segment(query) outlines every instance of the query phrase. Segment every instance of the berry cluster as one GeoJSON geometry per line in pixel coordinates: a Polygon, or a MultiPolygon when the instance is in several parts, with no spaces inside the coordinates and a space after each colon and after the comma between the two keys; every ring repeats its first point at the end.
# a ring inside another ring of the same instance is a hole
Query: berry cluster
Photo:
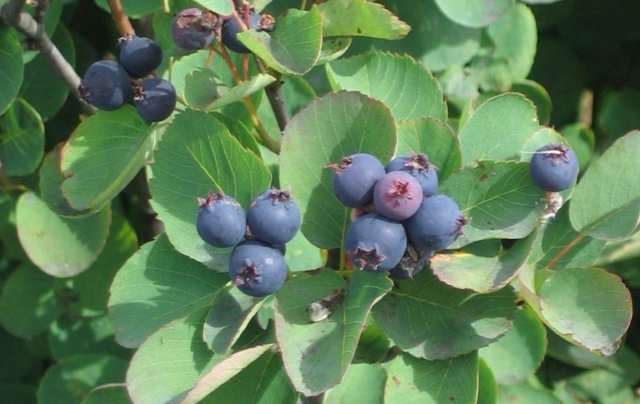
{"type": "Polygon", "coordinates": [[[165,80],[154,77],[146,79],[160,64],[162,60],[162,50],[156,42],[148,38],[131,35],[121,39],[119,45],[119,62],[108,60],[104,60],[93,63],[87,70],[84,75],[79,88],[79,92],[87,102],[99,109],[106,110],[115,110],[128,102],[133,101],[140,115],[148,122],[159,122],[170,116],[176,106],[176,93],[172,84],[165,80]]]}
{"type": "Polygon", "coordinates": [[[578,158],[572,149],[562,144],[555,144],[551,143],[539,148],[534,154],[530,163],[530,173],[535,184],[542,189],[548,192],[558,192],[569,188],[576,182],[579,170],[578,158]]]}
{"type": "Polygon", "coordinates": [[[206,199],[199,199],[199,209],[196,226],[198,233],[203,240],[214,247],[223,248],[234,247],[230,257],[229,274],[233,282],[242,292],[255,297],[265,296],[275,292],[283,285],[287,274],[287,269],[284,257],[285,244],[295,236],[301,226],[301,216],[297,204],[288,191],[284,191],[274,188],[261,193],[252,203],[246,213],[235,199],[222,193],[212,194],[206,199]]]}
{"type": "Polygon", "coordinates": [[[237,39],[237,34],[243,30],[240,20],[249,29],[268,32],[273,31],[275,24],[275,19],[269,14],[259,14],[251,7],[244,5],[236,10],[236,15],[221,16],[209,10],[196,8],[187,8],[176,15],[172,28],[172,36],[177,46],[184,50],[190,51],[202,49],[211,44],[215,37],[219,37],[227,48],[238,53],[250,53],[249,49],[237,39]]]}
{"type": "Polygon", "coordinates": [[[334,193],[341,203],[354,209],[356,217],[346,233],[346,252],[354,266],[360,269],[377,272],[390,271],[392,276],[400,278],[412,277],[424,268],[435,251],[446,248],[461,234],[463,226],[467,221],[454,200],[445,195],[437,194],[438,184],[437,170],[424,154],[397,157],[384,167],[377,158],[368,154],[360,153],[344,157],[337,163],[328,165],[335,171],[332,181],[334,193]]]}

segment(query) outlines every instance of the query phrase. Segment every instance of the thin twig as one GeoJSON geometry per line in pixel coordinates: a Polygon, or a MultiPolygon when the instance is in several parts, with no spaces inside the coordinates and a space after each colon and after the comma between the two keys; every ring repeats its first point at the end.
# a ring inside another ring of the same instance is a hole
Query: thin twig
{"type": "Polygon", "coordinates": [[[282,87],[283,81],[277,76],[277,80],[265,88],[265,92],[267,96],[275,116],[277,122],[282,134],[285,129],[290,119],[289,115],[286,109],[285,102],[282,93],[282,87]]]}
{"type": "Polygon", "coordinates": [[[108,2],[111,12],[112,17],[122,37],[128,37],[134,35],[135,31],[132,26],[128,17],[124,11],[121,4],[120,0],[108,0],[108,2]]]}

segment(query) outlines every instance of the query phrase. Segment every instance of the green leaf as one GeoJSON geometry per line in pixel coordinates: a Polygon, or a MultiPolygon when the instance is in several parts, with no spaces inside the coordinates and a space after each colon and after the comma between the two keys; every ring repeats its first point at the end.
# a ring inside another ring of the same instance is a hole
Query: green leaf
{"type": "Polygon", "coordinates": [[[536,110],[533,104],[520,94],[508,93],[491,98],[474,111],[459,133],[462,153],[463,165],[468,165],[475,160],[488,159],[510,159],[518,157],[520,151],[526,139],[540,128],[537,117],[536,110]]]}
{"type": "Polygon", "coordinates": [[[497,403],[497,394],[498,387],[495,378],[492,371],[486,363],[479,357],[479,386],[477,404],[493,404],[497,403]]]}
{"type": "Polygon", "coordinates": [[[2,74],[0,74],[0,87],[3,91],[0,91],[0,115],[4,113],[11,104],[17,95],[22,84],[24,75],[22,57],[22,47],[13,29],[2,25],[0,28],[0,64],[2,67],[2,74]]]}
{"type": "Polygon", "coordinates": [[[338,404],[342,403],[359,404],[382,404],[384,401],[384,390],[387,377],[386,371],[379,364],[355,363],[349,367],[341,384],[328,391],[324,400],[324,404],[338,404]]]}
{"type": "Polygon", "coordinates": [[[37,392],[38,403],[47,404],[59,404],[78,403],[94,388],[102,384],[124,382],[127,363],[124,359],[113,357],[108,355],[90,354],[71,356],[59,362],[48,369],[41,381],[37,392]]]}
{"type": "Polygon", "coordinates": [[[291,192],[297,199],[303,217],[302,232],[309,241],[320,248],[340,248],[343,244],[343,237],[350,222],[350,214],[348,209],[338,201],[333,192],[331,183],[333,172],[326,165],[339,161],[342,157],[361,152],[375,155],[383,163],[390,160],[394,152],[396,144],[396,127],[389,111],[382,103],[355,92],[330,93],[313,101],[304,109],[294,116],[285,129],[281,151],[280,182],[282,188],[291,187],[291,192]],[[370,133],[376,133],[375,137],[370,133]]]}
{"type": "Polygon", "coordinates": [[[245,208],[260,193],[269,188],[271,178],[269,170],[256,155],[242,146],[229,132],[225,125],[214,116],[206,113],[187,110],[177,115],[164,134],[154,155],[155,163],[151,166],[153,177],[150,182],[153,207],[164,224],[169,239],[177,251],[220,271],[226,272],[229,249],[221,249],[210,246],[199,237],[195,225],[199,207],[197,201],[197,197],[206,197],[209,193],[220,191],[235,198],[245,208]]]}
{"type": "Polygon", "coordinates": [[[98,352],[126,358],[129,356],[129,352],[117,344],[114,338],[114,328],[106,314],[105,316],[83,319],[72,319],[66,316],[62,316],[52,323],[49,329],[48,337],[49,345],[52,355],[56,360],[60,360],[80,354],[88,354],[98,352]]]}
{"type": "Polygon", "coordinates": [[[443,122],[432,118],[418,118],[418,119],[402,121],[398,125],[398,142],[397,155],[406,155],[411,153],[422,152],[428,155],[431,162],[437,167],[438,178],[441,183],[452,174],[451,173],[460,168],[461,160],[461,155],[459,142],[458,138],[451,128],[443,122]]]}
{"type": "Polygon", "coordinates": [[[618,239],[628,237],[635,230],[640,214],[640,184],[637,180],[640,176],[640,165],[636,163],[637,157],[640,153],[640,130],[635,130],[620,138],[607,149],[603,155],[590,166],[575,189],[569,212],[572,225],[578,232],[586,233],[595,238],[606,240],[618,239]]]}
{"type": "Polygon", "coordinates": [[[363,36],[391,40],[401,39],[410,31],[411,27],[389,11],[383,5],[363,0],[329,0],[320,4],[319,9],[322,19],[322,30],[323,36],[363,36]]]}
{"type": "Polygon", "coordinates": [[[562,134],[576,154],[580,165],[580,170],[584,171],[591,162],[594,154],[595,144],[595,135],[592,128],[582,123],[575,123],[562,127],[560,130],[562,134]]]}
{"type": "Polygon", "coordinates": [[[295,272],[312,270],[322,267],[324,262],[321,250],[306,239],[302,232],[298,232],[293,239],[286,244],[285,258],[289,271],[295,272]]]}
{"type": "Polygon", "coordinates": [[[215,404],[219,403],[232,404],[244,404],[248,402],[255,404],[290,403],[295,403],[298,394],[293,388],[287,377],[279,354],[269,351],[244,368],[237,374],[199,402],[203,404],[215,404]]]}
{"type": "Polygon", "coordinates": [[[533,12],[525,4],[515,4],[507,13],[492,24],[487,28],[487,32],[492,41],[495,48],[492,57],[497,59],[502,58],[507,60],[513,80],[523,80],[528,76],[534,61],[536,53],[537,37],[536,22],[533,12]]]}
{"type": "MultiPolygon", "coordinates": [[[[266,367],[274,354],[271,352],[264,354],[274,345],[270,344],[255,346],[251,348],[237,352],[217,363],[200,379],[181,402],[185,404],[190,404],[201,403],[203,398],[209,396],[209,401],[214,402],[209,394],[213,391],[215,396],[219,388],[226,389],[226,394],[222,392],[222,396],[229,394],[231,401],[241,399],[246,400],[248,391],[244,390],[240,393],[225,384],[231,379],[238,377],[239,373],[243,372],[247,373],[248,367],[259,358],[268,358],[267,363],[262,363],[257,367],[265,372],[266,367]]],[[[252,389],[259,390],[260,384],[264,375],[256,374],[252,372],[257,381],[256,386],[251,386],[252,389]]],[[[244,379],[242,385],[246,388],[248,380],[253,385],[255,379],[244,379]]],[[[222,400],[221,402],[229,403],[229,400],[222,400]]],[[[251,400],[252,404],[256,400],[251,400]]],[[[238,384],[236,380],[236,389],[238,384]]]]}
{"type": "Polygon", "coordinates": [[[238,34],[237,38],[254,53],[266,62],[268,66],[281,73],[285,73],[301,75],[309,71],[315,64],[319,57],[322,45],[322,20],[318,9],[315,5],[308,11],[289,9],[286,16],[277,19],[274,31],[269,33],[262,31],[258,32],[254,30],[246,31],[238,34]]]}
{"type": "Polygon", "coordinates": [[[341,59],[326,65],[327,74],[334,91],[341,89],[360,92],[383,102],[391,111],[396,121],[422,117],[432,117],[445,122],[447,115],[447,110],[440,87],[431,73],[411,57],[378,52],[355,56],[347,59],[341,59]]]}
{"type": "Polygon", "coordinates": [[[97,387],[84,397],[82,404],[127,404],[131,402],[125,384],[121,383],[112,383],[97,387]]]}
{"type": "Polygon", "coordinates": [[[549,94],[545,88],[537,82],[530,80],[522,80],[514,83],[511,88],[511,92],[519,93],[523,95],[533,102],[536,108],[539,120],[543,125],[547,125],[550,120],[552,108],[552,102],[549,94]]]}
{"type": "Polygon", "coordinates": [[[352,43],[352,37],[335,37],[333,38],[323,38],[323,42],[321,51],[317,62],[316,63],[317,66],[322,64],[331,62],[341,57],[349,48],[352,43]]]}
{"type": "Polygon", "coordinates": [[[586,236],[580,234],[573,229],[569,220],[569,208],[566,204],[558,213],[555,218],[540,231],[539,231],[529,259],[529,265],[539,269],[549,266],[549,269],[560,269],[569,267],[584,267],[593,264],[600,255],[606,242],[586,236]]]}
{"type": "Polygon", "coordinates": [[[224,86],[214,72],[210,69],[198,67],[191,70],[184,78],[184,100],[187,105],[195,109],[204,109],[209,105],[219,98],[221,92],[225,90],[224,86]]]}
{"type": "Polygon", "coordinates": [[[61,151],[61,170],[66,178],[62,185],[62,190],[72,207],[81,211],[86,210],[95,211],[100,209],[111,201],[134,177],[146,162],[153,147],[153,133],[134,107],[128,105],[114,111],[100,111],[83,121],[74,132],[61,151]]]}
{"type": "Polygon", "coordinates": [[[498,403],[523,404],[535,403],[538,404],[561,404],[562,402],[552,394],[552,392],[547,389],[540,387],[536,387],[525,384],[521,384],[519,385],[500,385],[498,391],[498,403]]]}
{"type": "Polygon", "coordinates": [[[220,97],[215,100],[206,107],[207,110],[214,110],[235,102],[237,102],[263,89],[277,80],[273,76],[266,74],[258,74],[251,77],[251,79],[229,89],[225,92],[220,89],[220,97]]]}
{"type": "Polygon", "coordinates": [[[20,243],[33,263],[45,272],[55,277],[69,277],[74,276],[84,271],[94,262],[104,247],[108,234],[111,218],[111,211],[110,206],[106,206],[98,212],[90,216],[77,219],[69,219],[61,217],[49,209],[45,202],[30,191],[21,195],[18,201],[16,209],[16,221],[20,243]]]}
{"type": "Polygon", "coordinates": [[[237,288],[232,285],[220,289],[214,296],[212,306],[205,321],[203,332],[203,337],[205,342],[212,351],[221,354],[226,354],[237,340],[252,318],[260,308],[263,299],[250,296],[242,292],[237,288]]]}
{"type": "Polygon", "coordinates": [[[195,2],[205,8],[218,14],[222,16],[226,16],[231,15],[234,10],[233,0],[195,0],[195,2]]]}
{"type": "Polygon", "coordinates": [[[515,4],[515,0],[435,0],[437,4],[446,16],[458,24],[469,27],[483,27],[489,25],[500,18],[508,12],[511,7],[515,4]]]}
{"type": "Polygon", "coordinates": [[[25,263],[12,273],[3,285],[0,297],[0,322],[5,329],[15,335],[23,337],[33,337],[46,330],[49,326],[60,314],[55,295],[54,286],[55,279],[43,273],[29,263],[25,263]]]}
{"type": "Polygon", "coordinates": [[[413,356],[430,360],[445,359],[469,353],[498,339],[512,327],[512,320],[515,314],[515,294],[511,288],[507,287],[490,294],[481,294],[455,289],[442,283],[428,271],[424,271],[414,279],[397,281],[397,287],[374,307],[372,314],[375,321],[399,348],[413,356]]]}
{"type": "Polygon", "coordinates": [[[540,303],[543,316],[547,325],[562,336],[590,350],[599,352],[605,356],[612,355],[618,348],[631,320],[631,296],[619,277],[597,268],[571,268],[553,272],[542,284],[539,289],[540,303]]]}
{"type": "Polygon", "coordinates": [[[499,384],[515,384],[524,381],[536,372],[545,356],[547,347],[546,330],[540,319],[532,309],[526,307],[517,311],[514,320],[513,328],[500,339],[490,345],[479,350],[479,355],[489,365],[499,384]]]}
{"type": "Polygon", "coordinates": [[[44,153],[45,136],[43,123],[37,111],[25,101],[17,98],[0,118],[0,161],[4,175],[11,176],[23,176],[34,172],[40,163],[44,153]]]}
{"type": "Polygon", "coordinates": [[[37,387],[35,385],[23,383],[13,383],[11,384],[0,384],[0,396],[5,397],[11,397],[11,400],[16,403],[27,404],[37,404],[36,389],[37,387]]]}
{"type": "MultiPolygon", "coordinates": [[[[9,333],[5,327],[0,327],[0,355],[3,359],[0,363],[0,394],[5,392],[2,388],[5,383],[12,385],[22,379],[29,371],[32,367],[34,363],[33,353],[26,339],[17,337],[9,333]]],[[[2,311],[4,303],[1,303],[4,299],[0,293],[0,323],[4,323],[2,311]]],[[[35,388],[34,390],[34,402],[35,404],[35,388]]],[[[31,312],[30,316],[34,316],[31,312]]],[[[9,397],[3,395],[1,397],[9,397]]]]}
{"type": "Polygon", "coordinates": [[[532,247],[534,237],[530,236],[519,241],[509,249],[497,256],[481,256],[460,252],[452,254],[436,254],[431,261],[431,268],[436,276],[443,282],[458,289],[470,289],[482,293],[488,293],[500,289],[509,283],[517,276],[518,272],[526,262],[532,247]]]}
{"type": "Polygon", "coordinates": [[[533,183],[529,171],[529,164],[520,162],[498,162],[486,160],[478,162],[477,167],[467,167],[453,174],[440,188],[440,192],[453,198],[459,205],[461,210],[470,220],[464,227],[464,235],[450,248],[489,238],[504,238],[517,239],[522,238],[531,233],[544,207],[543,200],[544,192],[533,183]]]}
{"type": "Polygon", "coordinates": [[[88,212],[78,211],[71,206],[62,191],[62,184],[65,179],[60,167],[62,155],[61,154],[63,145],[61,142],[45,155],[40,166],[39,175],[39,182],[40,196],[50,209],[56,213],[62,216],[72,217],[81,215],[88,212]]]}
{"type": "Polygon", "coordinates": [[[471,404],[476,402],[478,391],[478,359],[477,352],[455,358],[443,360],[429,361],[402,353],[392,360],[388,371],[389,375],[386,383],[385,396],[385,402],[392,403],[439,403],[452,402],[464,404],[471,404]]]}
{"type": "MultiPolygon", "coordinates": [[[[69,86],[52,65],[51,61],[40,52],[33,60],[24,67],[24,81],[19,95],[32,105],[40,114],[43,120],[47,120],[55,116],[64,104],[70,90],[69,86]]],[[[63,24],[59,24],[51,40],[73,68],[75,66],[76,53],[74,43],[70,33],[63,24]]]]}
{"type": "Polygon", "coordinates": [[[228,276],[215,272],[192,260],[176,252],[167,239],[166,235],[161,235],[158,239],[146,244],[126,262],[117,274],[111,286],[109,304],[110,316],[116,328],[116,338],[121,345],[132,348],[138,347],[147,337],[161,326],[209,305],[215,292],[228,282],[228,276]]]}
{"type": "MultiPolygon", "coordinates": [[[[122,6],[126,14],[131,18],[139,18],[152,13],[158,8],[162,7],[163,0],[121,0],[122,6]]],[[[109,0],[94,0],[98,6],[104,9],[105,11],[110,12],[110,9],[107,2],[109,0]]]]}
{"type": "Polygon", "coordinates": [[[276,333],[287,373],[296,389],[306,395],[315,395],[339,384],[343,377],[354,355],[359,337],[370,309],[381,297],[391,289],[392,283],[384,274],[355,271],[350,282],[346,287],[340,275],[333,271],[326,270],[315,276],[304,274],[289,280],[276,295],[277,301],[275,315],[276,333]],[[327,297],[342,288],[346,288],[344,300],[327,319],[312,323],[306,308],[312,303],[327,297]]]}
{"type": "Polygon", "coordinates": [[[127,373],[126,381],[130,397],[133,402],[141,404],[151,404],[173,402],[180,402],[188,392],[216,363],[221,361],[223,357],[212,353],[201,339],[202,325],[205,311],[198,311],[190,316],[170,323],[149,336],[138,349],[131,360],[127,373]]]}
{"type": "Polygon", "coordinates": [[[613,91],[605,94],[601,102],[596,119],[598,127],[603,133],[611,138],[617,138],[634,129],[640,128],[640,118],[636,113],[640,107],[640,90],[627,88],[621,91],[613,91]]]}

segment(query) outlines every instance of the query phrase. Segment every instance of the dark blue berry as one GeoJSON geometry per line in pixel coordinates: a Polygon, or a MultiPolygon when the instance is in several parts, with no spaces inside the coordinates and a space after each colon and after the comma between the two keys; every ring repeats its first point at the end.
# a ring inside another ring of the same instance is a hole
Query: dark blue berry
{"type": "Polygon", "coordinates": [[[385,169],[376,157],[369,154],[360,153],[344,157],[336,164],[332,164],[328,166],[334,169],[332,184],[335,195],[344,205],[354,208],[363,206],[372,202],[374,189],[376,182],[385,175],[385,169]]]}
{"type": "Polygon", "coordinates": [[[286,264],[282,253],[276,248],[257,240],[248,240],[237,245],[231,253],[229,267],[229,274],[232,281],[242,292],[255,297],[262,297],[276,292],[283,284],[286,278],[287,272],[286,264]]]}
{"type": "Polygon", "coordinates": [[[462,226],[466,223],[467,219],[463,216],[456,202],[448,196],[439,194],[423,199],[421,206],[415,214],[405,222],[405,225],[409,241],[417,247],[429,251],[437,251],[445,248],[458,238],[462,231],[462,226]]]}
{"type": "Polygon", "coordinates": [[[395,267],[390,270],[390,276],[395,279],[409,279],[414,277],[420,273],[429,263],[434,254],[434,251],[425,251],[419,248],[414,247],[413,245],[409,243],[401,260],[395,267]]]}
{"type": "Polygon", "coordinates": [[[425,154],[415,154],[417,155],[405,156],[401,156],[397,157],[388,163],[385,169],[387,173],[395,171],[399,171],[406,172],[414,176],[419,182],[425,196],[436,195],[438,188],[438,175],[435,166],[431,164],[428,158],[425,154]]]}
{"type": "Polygon", "coordinates": [[[122,39],[119,45],[120,49],[119,58],[120,63],[132,78],[141,78],[147,76],[159,66],[162,60],[162,50],[156,42],[146,37],[140,37],[133,35],[122,39]]]}
{"type": "MultiPolygon", "coordinates": [[[[222,26],[222,41],[227,48],[238,53],[250,53],[250,50],[241,42],[237,38],[237,34],[243,31],[236,17],[228,17],[222,26]]],[[[253,10],[248,10],[247,8],[248,20],[245,17],[245,9],[241,9],[237,13],[249,30],[250,29],[254,29],[258,31],[270,31],[273,29],[275,21],[271,16],[267,14],[261,15],[253,10]]]]}
{"type": "Polygon", "coordinates": [[[198,199],[200,207],[197,218],[197,232],[204,241],[213,246],[221,248],[231,247],[243,240],[246,232],[246,219],[244,211],[241,206],[234,198],[219,193],[210,195],[207,199],[198,199]]]}
{"type": "Polygon", "coordinates": [[[396,171],[385,174],[376,184],[374,190],[374,205],[377,212],[390,219],[397,220],[405,220],[412,216],[418,209],[422,201],[423,197],[422,189],[417,179],[408,173],[400,171],[396,171]]]}
{"type": "Polygon", "coordinates": [[[247,222],[252,236],[267,243],[274,245],[281,245],[291,240],[295,235],[299,229],[301,224],[301,215],[297,204],[288,191],[282,191],[278,189],[271,189],[260,194],[252,203],[247,212],[247,222]]]}
{"type": "Polygon", "coordinates": [[[577,157],[572,149],[562,144],[548,144],[538,149],[534,154],[530,163],[530,172],[533,180],[536,185],[545,191],[556,192],[570,188],[575,182],[577,178],[579,170],[579,165],[577,157]]]}
{"type": "Polygon", "coordinates": [[[202,49],[209,45],[214,38],[215,34],[215,29],[219,26],[220,20],[217,14],[207,10],[203,10],[196,8],[190,8],[182,11],[175,17],[172,28],[172,36],[174,41],[177,46],[185,50],[197,50],[202,49]]]}
{"type": "Polygon", "coordinates": [[[384,217],[376,212],[358,217],[350,226],[345,237],[346,253],[355,267],[361,270],[377,272],[388,271],[399,263],[407,246],[407,239],[405,231],[401,223],[384,217]]]}
{"type": "Polygon", "coordinates": [[[147,122],[158,122],[163,120],[170,116],[174,110],[176,105],[176,93],[172,84],[164,79],[156,78],[152,78],[143,81],[141,86],[137,88],[134,102],[139,113],[147,122]]]}
{"type": "Polygon", "coordinates": [[[88,68],[83,77],[79,90],[84,99],[89,103],[99,109],[106,110],[113,110],[122,106],[132,98],[132,89],[131,80],[123,67],[117,62],[109,60],[102,60],[94,63],[88,68]]]}

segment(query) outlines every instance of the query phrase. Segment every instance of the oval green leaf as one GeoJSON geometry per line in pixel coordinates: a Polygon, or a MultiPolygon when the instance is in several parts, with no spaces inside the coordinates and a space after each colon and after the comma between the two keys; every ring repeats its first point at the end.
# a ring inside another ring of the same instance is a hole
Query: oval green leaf
{"type": "Polygon", "coordinates": [[[231,14],[234,10],[234,5],[233,0],[195,0],[195,2],[199,4],[205,8],[218,14],[222,16],[227,16],[231,14]]]}
{"type": "Polygon", "coordinates": [[[500,18],[508,12],[511,7],[515,4],[515,0],[435,0],[437,4],[446,16],[458,24],[469,27],[483,27],[489,25],[500,18]]]}
{"type": "Polygon", "coordinates": [[[229,89],[220,89],[220,96],[205,108],[207,110],[215,110],[232,103],[237,102],[263,89],[277,80],[273,76],[266,74],[259,74],[252,76],[250,80],[241,83],[236,86],[229,89]]]}
{"type": "Polygon", "coordinates": [[[61,316],[49,326],[48,341],[52,356],[58,361],[75,355],[99,352],[103,354],[108,354],[128,359],[130,352],[117,344],[114,338],[114,328],[107,316],[104,315],[99,317],[90,317],[83,319],[72,319],[66,316],[61,316]]]}
{"type": "Polygon", "coordinates": [[[640,176],[640,164],[636,163],[640,152],[640,130],[634,130],[619,139],[605,151],[603,155],[592,164],[577,185],[571,203],[569,212],[572,225],[578,231],[599,239],[610,240],[628,237],[636,228],[640,214],[640,184],[637,180],[640,176]]]}
{"type": "Polygon", "coordinates": [[[129,404],[130,400],[125,383],[110,383],[98,387],[94,389],[88,394],[84,398],[81,404],[129,404]]]}
{"type": "Polygon", "coordinates": [[[379,364],[359,363],[353,363],[349,367],[341,384],[328,391],[324,400],[324,404],[339,404],[343,403],[356,404],[383,404],[384,400],[384,390],[387,377],[387,373],[379,364]]]}
{"type": "Polygon", "coordinates": [[[17,36],[12,28],[2,25],[0,28],[0,66],[2,66],[2,74],[0,74],[0,87],[3,91],[0,91],[0,115],[4,113],[17,95],[22,84],[24,74],[22,56],[22,47],[17,36]]]}
{"type": "Polygon", "coordinates": [[[541,310],[546,323],[555,331],[564,337],[592,351],[596,351],[606,356],[612,355],[618,348],[624,335],[630,324],[632,311],[630,294],[618,276],[597,268],[571,268],[553,272],[541,285],[539,291],[541,310]]]}
{"type": "Polygon", "coordinates": [[[0,118],[0,161],[3,173],[8,176],[25,176],[36,170],[44,154],[45,135],[43,122],[36,110],[24,100],[17,98],[0,118]]]}
{"type": "Polygon", "coordinates": [[[63,143],[57,145],[45,155],[40,166],[39,173],[39,182],[40,196],[50,209],[61,216],[73,217],[78,216],[89,212],[82,212],[75,209],[71,206],[62,191],[62,184],[65,179],[60,167],[61,161],[61,155],[63,143]]]}
{"type": "Polygon", "coordinates": [[[375,155],[384,164],[390,160],[396,147],[396,127],[390,112],[382,103],[355,92],[338,92],[329,94],[313,101],[304,109],[294,116],[285,129],[280,158],[280,185],[284,188],[291,187],[292,194],[296,197],[303,217],[302,231],[308,240],[315,245],[322,248],[340,248],[343,244],[343,237],[350,222],[350,212],[334,195],[331,184],[333,172],[326,165],[339,161],[342,157],[361,152],[375,155]]]}
{"type": "Polygon", "coordinates": [[[342,90],[358,91],[383,102],[390,110],[397,121],[422,117],[430,117],[445,121],[447,117],[447,110],[439,84],[428,70],[409,56],[403,56],[380,52],[375,52],[338,60],[326,65],[327,74],[334,90],[342,90]]]}
{"type": "Polygon", "coordinates": [[[327,37],[338,36],[363,36],[382,39],[395,40],[403,38],[412,28],[380,4],[363,0],[329,0],[320,4],[319,8],[322,19],[322,35],[327,37]]]}
{"type": "Polygon", "coordinates": [[[86,270],[96,259],[102,250],[107,239],[111,218],[111,211],[110,206],[106,206],[98,212],[90,216],[77,219],[69,219],[61,217],[49,209],[45,202],[30,191],[21,195],[18,201],[16,211],[16,222],[20,243],[33,263],[45,272],[55,277],[69,277],[74,276],[86,270]]]}

